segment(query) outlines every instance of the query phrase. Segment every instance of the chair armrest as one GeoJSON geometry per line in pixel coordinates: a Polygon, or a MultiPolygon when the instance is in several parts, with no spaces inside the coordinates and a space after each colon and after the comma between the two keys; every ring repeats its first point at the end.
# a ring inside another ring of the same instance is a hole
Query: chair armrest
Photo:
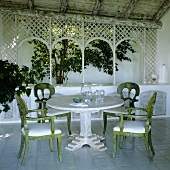
{"type": "Polygon", "coordinates": [[[49,116],[51,117],[45,116],[45,117],[41,117],[37,118],[29,117],[26,118],[28,122],[29,121],[37,121],[35,122],[39,121],[50,120],[50,121],[56,117],[49,116]]]}
{"type": "Polygon", "coordinates": [[[147,118],[147,115],[134,115],[128,114],[126,115],[122,114],[121,116],[124,118],[130,118],[128,119],[135,118],[135,119],[138,118],[147,118]]]}
{"type": "Polygon", "coordinates": [[[133,111],[141,110],[142,111],[146,111],[146,109],[145,108],[133,107],[129,107],[125,106],[126,109],[128,109],[128,112],[131,113],[133,111]]]}
{"type": "Polygon", "coordinates": [[[28,110],[28,113],[35,112],[42,112],[48,110],[44,108],[45,109],[36,109],[28,110]]]}
{"type": "MultiPolygon", "coordinates": [[[[47,112],[47,109],[45,108],[43,109],[36,109],[28,110],[28,113],[38,112],[42,112],[41,113],[39,117],[45,117],[47,112]]],[[[28,115],[25,117],[29,118],[33,118],[34,117],[29,117],[28,115]]]]}

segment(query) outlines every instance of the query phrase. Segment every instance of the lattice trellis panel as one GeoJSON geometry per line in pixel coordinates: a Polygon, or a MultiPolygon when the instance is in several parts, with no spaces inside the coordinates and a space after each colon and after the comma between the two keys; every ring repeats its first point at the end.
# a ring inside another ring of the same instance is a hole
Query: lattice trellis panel
{"type": "Polygon", "coordinates": [[[82,43],[82,23],[80,22],[68,21],[62,20],[52,19],[51,23],[52,39],[52,43],[58,39],[64,37],[68,37],[76,39],[81,45],[82,43]]]}
{"type": "Polygon", "coordinates": [[[3,22],[2,33],[3,37],[2,38],[2,44],[3,42],[2,50],[1,55],[2,53],[2,59],[8,60],[10,62],[14,62],[15,64],[16,60],[17,53],[16,49],[17,41],[17,35],[16,24],[15,15],[12,15],[4,13],[3,15],[2,13],[2,24],[3,22]]]}
{"type": "Polygon", "coordinates": [[[156,68],[157,50],[157,30],[155,29],[149,29],[138,27],[132,27],[126,26],[116,25],[115,36],[115,44],[117,45],[122,40],[127,39],[131,39],[135,41],[140,44],[144,51],[143,50],[144,66],[144,78],[143,76],[144,82],[150,82],[151,80],[151,75],[152,73],[156,73],[156,68]]]}
{"type": "Polygon", "coordinates": [[[156,73],[156,69],[157,53],[157,30],[153,29],[147,29],[146,32],[146,36],[145,49],[144,66],[144,76],[145,74],[144,81],[147,82],[151,82],[151,74],[156,73]]]}
{"type": "Polygon", "coordinates": [[[89,23],[85,22],[84,25],[84,39],[86,43],[88,40],[93,38],[96,37],[104,38],[105,39],[113,42],[114,30],[114,26],[109,24],[93,23],[89,23]]]}
{"type": "Polygon", "coordinates": [[[18,41],[20,42],[25,39],[27,38],[34,37],[40,38],[48,43],[49,46],[50,44],[50,23],[49,19],[40,17],[26,16],[17,16],[17,25],[18,41]]]}
{"type": "MultiPolygon", "coordinates": [[[[76,39],[80,44],[83,42],[83,34],[85,44],[89,40],[93,38],[103,38],[114,43],[114,25],[108,24],[85,22],[83,27],[82,22],[70,21],[55,19],[46,18],[34,16],[26,16],[18,15],[16,16],[5,13],[2,15],[3,21],[3,46],[2,53],[3,59],[7,59],[12,62],[16,62],[17,55],[16,50],[16,44],[22,41],[27,38],[35,37],[43,39],[49,45],[58,39],[64,37],[68,37],[76,39]]],[[[145,48],[144,59],[145,63],[144,64],[144,81],[149,81],[150,75],[155,72],[156,64],[156,46],[157,38],[156,40],[157,35],[155,29],[147,29],[145,35],[145,28],[116,25],[115,34],[115,45],[124,39],[132,39],[139,43],[143,47],[145,48]]]]}
{"type": "Polygon", "coordinates": [[[121,40],[126,39],[132,39],[136,41],[138,43],[143,46],[144,44],[144,28],[138,27],[132,27],[128,26],[116,25],[115,34],[115,42],[116,40],[115,44],[117,45],[117,42],[118,44],[121,40]]]}

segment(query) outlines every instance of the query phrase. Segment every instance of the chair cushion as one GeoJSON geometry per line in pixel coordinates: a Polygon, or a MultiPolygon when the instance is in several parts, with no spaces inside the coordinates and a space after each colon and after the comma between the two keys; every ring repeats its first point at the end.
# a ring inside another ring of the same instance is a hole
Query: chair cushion
{"type": "MultiPolygon", "coordinates": [[[[28,124],[29,134],[29,136],[41,136],[53,134],[51,132],[51,124],[50,122],[46,122],[44,123],[32,123],[28,124]]],[[[61,130],[57,129],[56,128],[54,134],[61,134],[61,130]]],[[[23,133],[24,135],[25,133],[25,131],[23,127],[21,130],[23,133]]]]}
{"type": "MultiPolygon", "coordinates": [[[[124,124],[123,132],[138,133],[145,133],[145,127],[146,121],[140,121],[134,120],[136,121],[130,121],[126,120],[125,119],[124,124]]],[[[117,124],[113,129],[113,131],[120,131],[120,124],[117,124]]],[[[151,128],[151,127],[150,125],[149,128],[149,132],[151,128]]]]}
{"type": "Polygon", "coordinates": [[[106,112],[118,114],[128,114],[128,109],[125,108],[125,106],[121,106],[119,107],[118,107],[111,109],[104,110],[104,112],[106,112]]]}
{"type": "Polygon", "coordinates": [[[48,108],[46,116],[54,116],[62,114],[69,113],[69,111],[63,110],[59,110],[51,108],[48,108]]]}

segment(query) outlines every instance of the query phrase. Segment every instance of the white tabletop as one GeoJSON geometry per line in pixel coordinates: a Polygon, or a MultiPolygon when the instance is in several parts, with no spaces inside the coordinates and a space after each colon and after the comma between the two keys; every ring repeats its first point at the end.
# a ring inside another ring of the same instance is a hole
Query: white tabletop
{"type": "Polygon", "coordinates": [[[63,110],[76,111],[97,111],[107,109],[118,107],[124,104],[124,102],[120,97],[114,96],[116,97],[109,96],[105,96],[104,101],[104,102],[99,103],[95,103],[93,99],[91,102],[87,105],[89,106],[82,106],[84,107],[69,105],[73,103],[74,103],[73,98],[79,97],[80,98],[83,96],[74,95],[70,95],[68,96],[54,96],[50,99],[47,101],[47,105],[52,108],[57,109],[63,110]]]}

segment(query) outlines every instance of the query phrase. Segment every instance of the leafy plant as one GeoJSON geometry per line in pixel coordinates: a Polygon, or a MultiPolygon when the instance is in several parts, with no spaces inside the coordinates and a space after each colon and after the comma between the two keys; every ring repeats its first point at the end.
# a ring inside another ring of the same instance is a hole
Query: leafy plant
{"type": "Polygon", "coordinates": [[[52,57],[53,61],[52,63],[53,69],[52,74],[53,72],[53,77],[55,78],[57,83],[59,84],[63,84],[63,81],[68,79],[67,76],[68,72],[70,71],[77,72],[81,73],[82,69],[82,58],[81,51],[78,45],[73,41],[69,41],[68,39],[64,39],[57,44],[52,51],[52,57]]]}
{"type": "MultiPolygon", "coordinates": [[[[82,69],[82,56],[81,51],[78,45],[73,41],[65,39],[57,43],[57,45],[53,48],[52,53],[52,72],[53,78],[57,79],[56,80],[56,83],[61,84],[63,83],[63,81],[68,79],[67,76],[69,71],[77,72],[81,73],[82,69]]],[[[113,56],[112,51],[108,43],[107,43],[102,40],[96,40],[91,42],[89,46],[85,48],[85,54],[84,67],[89,66],[87,65],[91,64],[95,67],[97,67],[99,71],[103,70],[106,74],[112,75],[113,73],[113,56]]],[[[35,47],[34,48],[34,56],[32,56],[32,69],[37,79],[42,81],[45,76],[49,76],[50,62],[50,57],[49,52],[45,44],[44,44],[37,40],[32,40],[34,41],[30,41],[30,43],[34,43],[35,47]]],[[[132,47],[128,40],[126,40],[117,46],[116,53],[116,55],[117,59],[121,61],[126,60],[130,62],[132,62],[130,58],[126,57],[126,54],[128,50],[134,53],[135,51],[132,47]]],[[[116,62],[116,71],[118,71],[118,65],[116,62]]]]}
{"type": "MultiPolygon", "coordinates": [[[[63,80],[67,80],[67,75],[69,71],[78,72],[80,73],[82,69],[82,64],[81,66],[82,61],[82,57],[80,48],[78,46],[74,41],[70,41],[66,39],[63,40],[57,43],[57,45],[53,48],[52,53],[52,74],[53,78],[55,78],[57,83],[59,84],[63,84],[63,80]]],[[[38,40],[34,40],[29,42],[30,43],[35,45],[34,48],[34,55],[33,55],[31,60],[32,64],[32,69],[31,69],[34,73],[37,80],[43,81],[43,77],[49,76],[50,70],[50,57],[49,52],[46,45],[41,42],[38,40]]]]}
{"type": "Polygon", "coordinates": [[[34,49],[34,55],[33,55],[31,60],[32,64],[32,69],[31,69],[37,79],[38,80],[42,81],[44,77],[48,76],[50,72],[50,63],[49,54],[49,50],[48,50],[46,45],[38,40],[33,40],[30,42],[28,43],[32,43],[35,44],[34,49]]]}
{"type": "MultiPolygon", "coordinates": [[[[131,60],[128,56],[127,58],[126,54],[129,50],[130,51],[133,53],[137,52],[133,49],[133,48],[129,41],[131,40],[125,40],[123,41],[117,46],[116,51],[116,56],[118,60],[122,62],[123,60],[127,60],[127,61],[131,62],[131,60]]],[[[118,65],[116,62],[116,71],[120,70],[118,69],[118,65]]]]}
{"type": "Polygon", "coordinates": [[[34,74],[31,70],[30,72],[28,66],[24,66],[20,69],[18,65],[13,63],[9,63],[8,60],[2,61],[4,60],[0,60],[0,99],[0,103],[2,106],[2,111],[0,108],[0,112],[5,111],[3,112],[7,112],[10,109],[9,104],[9,103],[13,101],[15,94],[22,95],[20,94],[26,93],[28,97],[29,96],[31,92],[31,89],[29,88],[28,87],[29,84],[34,84],[35,82],[34,78],[34,74]]]}

